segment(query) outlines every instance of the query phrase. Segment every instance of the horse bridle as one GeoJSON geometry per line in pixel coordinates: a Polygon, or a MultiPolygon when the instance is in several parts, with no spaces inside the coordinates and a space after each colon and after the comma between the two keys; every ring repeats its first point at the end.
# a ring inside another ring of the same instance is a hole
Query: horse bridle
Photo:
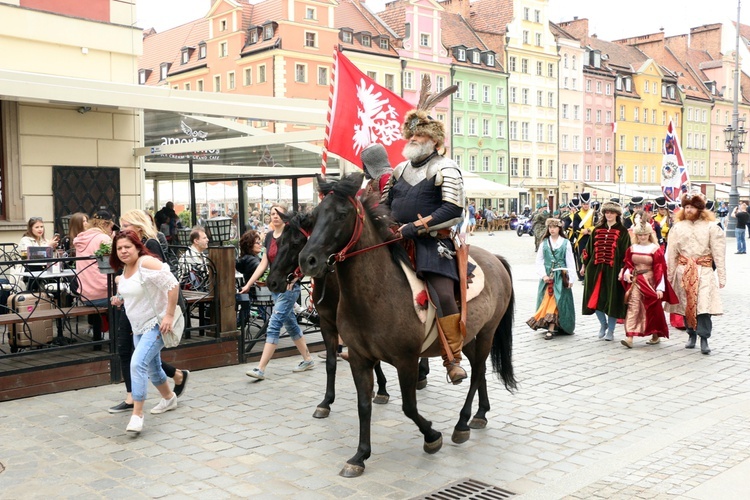
{"type": "Polygon", "coordinates": [[[357,198],[350,196],[346,199],[354,206],[356,214],[355,225],[351,238],[345,247],[340,251],[329,256],[326,262],[330,268],[338,262],[342,262],[348,258],[377,248],[391,244],[403,238],[400,234],[395,238],[381,243],[350,252],[350,251],[359,241],[363,232],[365,211],[361,201],[357,198]]]}
{"type": "MultiPolygon", "coordinates": [[[[303,274],[299,265],[298,265],[292,273],[288,274],[286,280],[288,284],[292,283],[296,280],[304,277],[304,272],[303,274]]],[[[306,230],[300,226],[296,227],[307,240],[310,236],[310,233],[306,230]]],[[[286,226],[289,227],[289,223],[287,221],[286,226]]]]}

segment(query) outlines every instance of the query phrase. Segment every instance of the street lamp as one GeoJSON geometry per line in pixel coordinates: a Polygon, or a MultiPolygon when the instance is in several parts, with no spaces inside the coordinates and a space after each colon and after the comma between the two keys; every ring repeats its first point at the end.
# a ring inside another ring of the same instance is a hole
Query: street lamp
{"type": "MultiPolygon", "coordinates": [[[[733,108],[732,121],[731,125],[724,129],[726,146],[731,155],[731,185],[729,199],[729,213],[731,214],[738,205],[739,199],[739,194],[737,186],[738,157],[744,144],[746,131],[739,119],[738,104],[740,80],[739,55],[740,35],[740,1],[738,0],[737,13],[736,40],[733,99],[733,108]]],[[[729,216],[726,235],[730,237],[735,236],[736,218],[729,216]]]]}
{"type": "MultiPolygon", "coordinates": [[[[743,124],[738,122],[736,114],[733,118],[733,125],[728,126],[724,129],[726,146],[731,155],[731,186],[729,196],[729,213],[731,214],[734,208],[738,206],[739,196],[737,179],[738,167],[738,157],[743,148],[747,132],[744,128],[743,124]]],[[[736,218],[729,217],[727,225],[727,236],[734,236],[734,230],[736,226],[736,218]]]]}
{"type": "Polygon", "coordinates": [[[616,168],[616,172],[618,177],[618,199],[622,199],[621,192],[621,186],[622,178],[624,170],[622,165],[621,165],[616,168]]]}

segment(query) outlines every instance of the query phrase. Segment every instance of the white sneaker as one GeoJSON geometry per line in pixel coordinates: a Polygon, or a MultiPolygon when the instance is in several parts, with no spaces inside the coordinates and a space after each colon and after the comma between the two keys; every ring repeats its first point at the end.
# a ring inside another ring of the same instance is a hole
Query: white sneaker
{"type": "Polygon", "coordinates": [[[144,421],[144,417],[140,417],[136,415],[132,415],[128,425],[126,428],[126,432],[140,433],[142,430],[144,421]]]}
{"type": "Polygon", "coordinates": [[[171,399],[167,400],[162,398],[160,402],[149,412],[152,414],[160,414],[177,408],[177,396],[173,395],[171,399]]]}

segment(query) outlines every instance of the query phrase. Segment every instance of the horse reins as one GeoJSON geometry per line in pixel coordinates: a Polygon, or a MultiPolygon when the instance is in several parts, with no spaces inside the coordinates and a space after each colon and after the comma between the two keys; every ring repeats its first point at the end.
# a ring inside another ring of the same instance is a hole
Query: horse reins
{"type": "MultiPolygon", "coordinates": [[[[295,280],[300,279],[304,276],[299,265],[298,265],[293,272],[288,275],[286,279],[287,283],[293,283],[295,280]]],[[[296,227],[304,237],[308,240],[310,236],[310,233],[300,226],[296,227]]],[[[286,225],[288,228],[289,224],[287,221],[286,225]]]]}

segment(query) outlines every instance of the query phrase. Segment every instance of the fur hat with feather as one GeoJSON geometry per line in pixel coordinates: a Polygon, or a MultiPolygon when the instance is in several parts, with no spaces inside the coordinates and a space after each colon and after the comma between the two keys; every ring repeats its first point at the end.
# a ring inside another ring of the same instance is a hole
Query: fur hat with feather
{"type": "Polygon", "coordinates": [[[442,122],[434,119],[429,115],[429,111],[438,103],[456,91],[458,87],[455,85],[448,87],[442,91],[434,94],[430,92],[431,81],[429,75],[424,74],[422,78],[422,83],[420,93],[420,98],[416,109],[406,113],[402,132],[404,138],[408,140],[415,135],[424,135],[429,137],[436,142],[436,149],[440,149],[444,146],[445,138],[445,128],[442,122]]]}

